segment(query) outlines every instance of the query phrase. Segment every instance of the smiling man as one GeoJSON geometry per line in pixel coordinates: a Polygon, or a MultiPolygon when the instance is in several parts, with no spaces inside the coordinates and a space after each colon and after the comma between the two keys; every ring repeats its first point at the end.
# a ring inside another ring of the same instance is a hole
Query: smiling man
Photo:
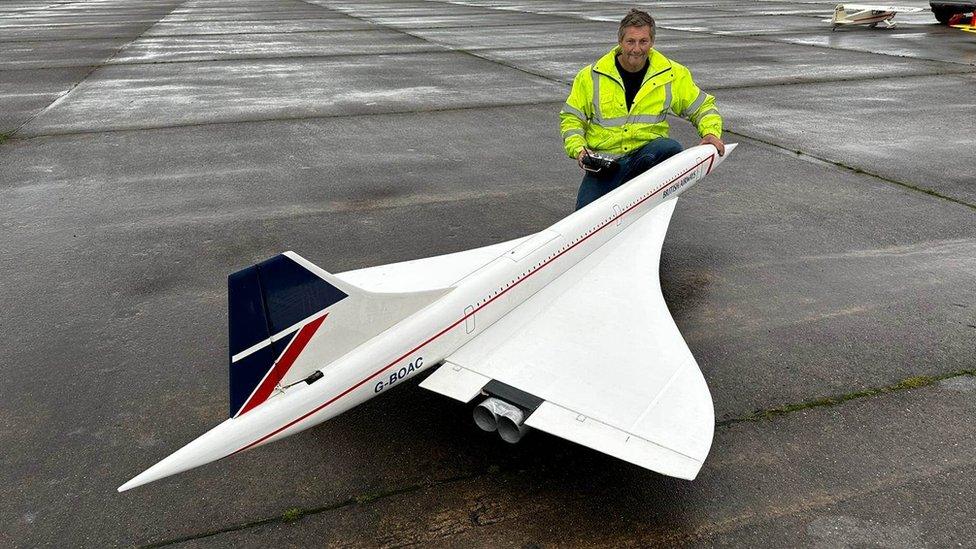
{"type": "Polygon", "coordinates": [[[724,145],[721,139],[722,119],[715,106],[714,97],[700,90],[694,82],[689,70],[653,49],[655,34],[655,20],[645,11],[633,9],[621,21],[618,32],[618,45],[595,63],[583,68],[576,76],[569,96],[560,114],[560,128],[567,154],[578,161],[585,174],[578,193],[576,209],[583,207],[648,169],[682,150],[678,142],[668,137],[669,127],[666,116],[669,111],[690,121],[697,127],[702,144],[711,143],[724,155],[724,145]],[[587,157],[594,154],[615,159],[613,163],[601,168],[587,157]]]}

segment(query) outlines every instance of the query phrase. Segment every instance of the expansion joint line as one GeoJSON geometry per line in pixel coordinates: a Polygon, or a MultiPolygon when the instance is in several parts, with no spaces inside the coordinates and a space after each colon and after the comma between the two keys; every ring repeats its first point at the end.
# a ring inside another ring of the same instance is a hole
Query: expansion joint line
{"type": "Polygon", "coordinates": [[[75,89],[89,78],[92,74],[105,65],[119,54],[123,50],[131,44],[142,37],[151,29],[177,9],[190,0],[183,0],[174,6],[157,20],[145,28],[141,33],[122,45],[113,53],[98,64],[91,66],[91,69],[79,80],[68,89],[61,94],[45,108],[29,117],[26,121],[4,137],[11,138],[18,132],[33,121],[38,117],[48,112],[70,95],[75,89]]]}
{"type": "Polygon", "coordinates": [[[741,132],[725,129],[724,133],[735,135],[746,138],[798,157],[806,157],[815,161],[847,170],[857,174],[862,174],[910,190],[954,203],[976,210],[976,204],[950,196],[941,193],[932,189],[898,180],[860,168],[848,165],[842,162],[821,157],[799,150],[794,150],[777,143],[758,137],[749,135],[741,132]]]}
{"type": "MultiPolygon", "coordinates": [[[[470,50],[462,48],[456,48],[449,45],[440,43],[404,30],[380,23],[367,17],[354,15],[332,7],[304,0],[298,0],[310,5],[314,5],[331,12],[341,14],[354,19],[368,23],[377,27],[385,29],[418,39],[422,41],[439,47],[448,52],[454,52],[463,54],[495,64],[552,82],[566,85],[570,84],[569,82],[561,81],[542,74],[538,73],[504,62],[477,54],[470,50]]],[[[564,16],[559,16],[564,18],[577,19],[564,16]]]]}

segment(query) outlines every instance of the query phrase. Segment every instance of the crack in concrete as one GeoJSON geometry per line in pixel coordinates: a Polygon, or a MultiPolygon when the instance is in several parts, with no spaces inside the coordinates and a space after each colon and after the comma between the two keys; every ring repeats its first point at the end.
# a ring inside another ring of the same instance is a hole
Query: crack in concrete
{"type": "Polygon", "coordinates": [[[305,517],[356,505],[364,505],[387,498],[473,479],[479,478],[496,473],[499,469],[491,467],[486,471],[482,471],[398,487],[373,493],[354,496],[327,504],[305,509],[297,507],[290,508],[276,516],[237,523],[226,527],[164,540],[137,546],[143,549],[153,549],[204,538],[270,524],[287,524],[298,521],[305,517]]]}

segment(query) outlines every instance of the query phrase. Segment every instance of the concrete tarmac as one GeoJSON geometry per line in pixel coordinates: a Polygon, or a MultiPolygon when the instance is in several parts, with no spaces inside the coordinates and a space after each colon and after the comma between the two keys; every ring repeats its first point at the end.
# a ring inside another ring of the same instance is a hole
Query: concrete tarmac
{"type": "MultiPolygon", "coordinates": [[[[571,0],[168,0],[8,0],[0,4],[0,368],[0,481],[8,489],[0,504],[0,546],[347,547],[403,546],[582,547],[633,546],[914,547],[970,546],[976,537],[976,431],[976,136],[970,128],[976,72],[976,37],[937,25],[931,12],[897,16],[897,29],[829,29],[832,2],[666,0],[646,6],[658,21],[657,49],[690,68],[699,84],[716,96],[736,155],[680,199],[662,252],[661,277],[666,300],[713,393],[717,425],[712,452],[695,482],[667,478],[539,432],[512,446],[474,427],[468,407],[408,384],[305,433],[120,495],[116,487],[226,418],[226,274],[292,249],[332,272],[463,250],[536,232],[571,212],[581,173],[562,151],[557,114],[576,72],[611,48],[627,3],[571,0]]],[[[692,127],[674,118],[671,133],[687,147],[698,143],[692,127]]]]}

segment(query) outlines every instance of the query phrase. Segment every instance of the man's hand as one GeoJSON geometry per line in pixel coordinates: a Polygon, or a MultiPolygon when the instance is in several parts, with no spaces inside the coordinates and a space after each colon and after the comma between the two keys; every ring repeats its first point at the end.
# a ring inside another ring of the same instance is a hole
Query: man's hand
{"type": "Polygon", "coordinates": [[[577,156],[578,166],[579,164],[580,169],[586,171],[586,170],[583,165],[582,160],[586,155],[590,154],[589,150],[585,148],[583,148],[577,156]]]}
{"type": "Polygon", "coordinates": [[[724,144],[721,139],[716,136],[712,134],[706,134],[700,143],[701,145],[708,144],[715,146],[718,151],[719,156],[724,156],[725,149],[724,144]]]}

